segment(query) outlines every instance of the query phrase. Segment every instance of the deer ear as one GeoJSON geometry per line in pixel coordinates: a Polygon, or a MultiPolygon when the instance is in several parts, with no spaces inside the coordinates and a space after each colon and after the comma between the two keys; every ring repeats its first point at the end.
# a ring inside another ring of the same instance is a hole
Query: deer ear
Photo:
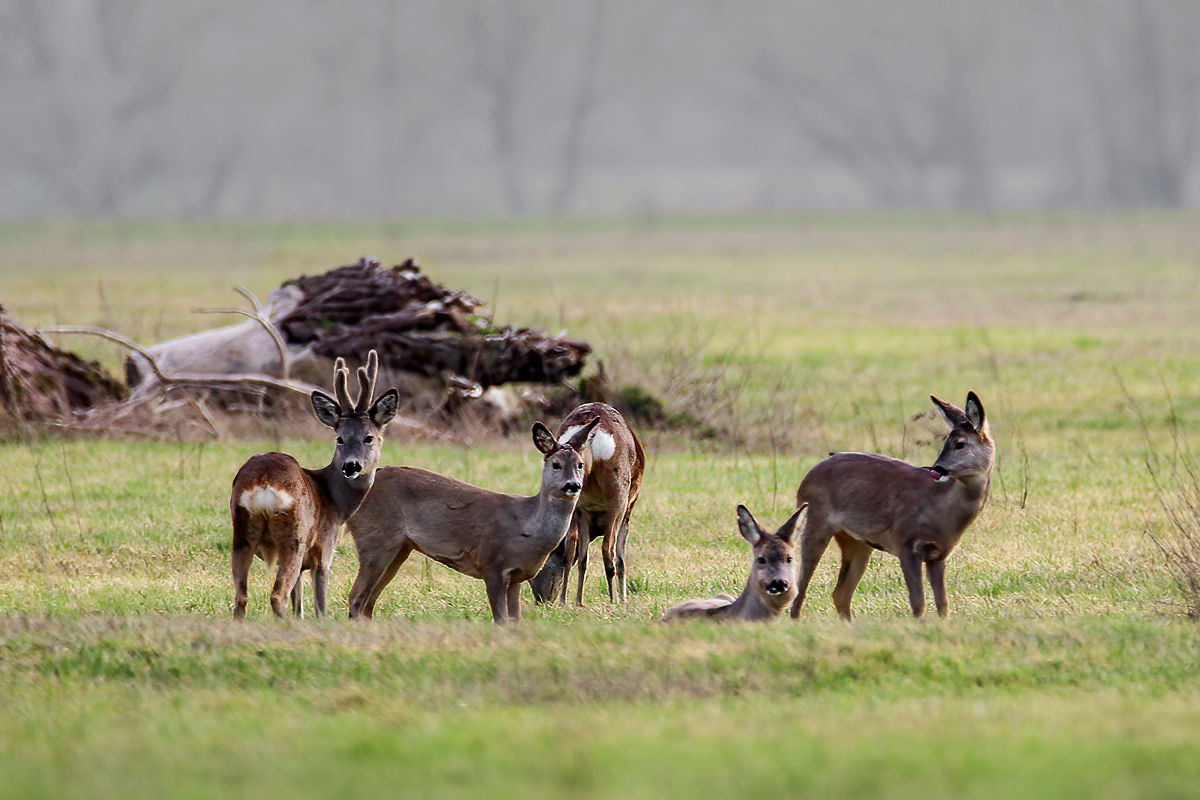
{"type": "Polygon", "coordinates": [[[986,418],[983,406],[977,395],[972,391],[968,393],[965,405],[965,415],[967,420],[976,431],[981,431],[986,423],[986,418]]]}
{"type": "Polygon", "coordinates": [[[532,435],[534,443],[538,450],[544,455],[548,455],[558,448],[558,444],[549,430],[541,421],[534,423],[532,430],[532,435]]]}
{"type": "Polygon", "coordinates": [[[375,400],[368,413],[372,423],[381,428],[393,420],[397,413],[399,396],[396,389],[392,388],[375,400]]]}
{"type": "Polygon", "coordinates": [[[967,420],[962,411],[952,404],[941,400],[935,396],[931,395],[930,397],[932,401],[942,414],[949,425],[953,427],[967,420]]]}
{"type": "Polygon", "coordinates": [[[757,523],[747,508],[743,505],[738,505],[737,510],[738,525],[739,533],[753,546],[758,544],[762,537],[761,531],[757,523]]]}
{"type": "Polygon", "coordinates": [[[311,399],[312,406],[319,421],[328,427],[336,429],[341,415],[341,409],[338,403],[322,391],[316,390],[312,392],[311,399]]]}
{"type": "Polygon", "coordinates": [[[792,544],[798,521],[801,515],[807,507],[808,503],[802,503],[798,509],[793,514],[779,529],[775,535],[789,545],[792,544]]]}

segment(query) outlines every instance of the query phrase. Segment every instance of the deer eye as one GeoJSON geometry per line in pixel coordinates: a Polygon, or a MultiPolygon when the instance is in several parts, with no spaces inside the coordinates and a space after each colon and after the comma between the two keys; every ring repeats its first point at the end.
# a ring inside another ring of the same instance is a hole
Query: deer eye
{"type": "Polygon", "coordinates": [[[954,449],[959,450],[963,449],[966,446],[964,441],[959,441],[954,444],[954,449]]]}
{"type": "Polygon", "coordinates": [[[789,555],[786,559],[786,563],[788,563],[789,564],[793,562],[793,558],[790,556],[789,555]]]}
{"type": "Polygon", "coordinates": [[[363,441],[365,445],[371,445],[374,441],[374,436],[370,435],[366,435],[363,441]]]}
{"type": "Polygon", "coordinates": [[[339,435],[336,439],[336,444],[341,445],[345,443],[343,437],[339,435]]]}
{"type": "Polygon", "coordinates": [[[563,465],[559,462],[552,462],[552,468],[555,470],[561,470],[563,465]]]}
{"type": "Polygon", "coordinates": [[[758,556],[756,560],[759,565],[765,565],[767,562],[766,558],[762,556],[758,556]]]}

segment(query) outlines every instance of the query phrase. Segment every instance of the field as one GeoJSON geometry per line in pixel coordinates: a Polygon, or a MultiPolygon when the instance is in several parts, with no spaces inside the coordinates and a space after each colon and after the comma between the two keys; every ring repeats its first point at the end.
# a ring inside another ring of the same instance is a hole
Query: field
{"type": "MultiPolygon", "coordinates": [[[[190,309],[234,304],[234,283],[264,295],[282,280],[375,254],[388,264],[414,255],[436,281],[480,295],[502,323],[537,324],[590,340],[616,383],[641,385],[723,433],[716,438],[647,432],[648,473],[630,538],[631,603],[608,604],[593,566],[583,609],[526,607],[520,626],[493,629],[481,584],[414,556],[384,593],[372,623],[344,619],[356,556],[344,538],[334,565],[331,620],[274,621],[267,612],[265,571],[252,569],[250,620],[230,621],[228,486],[236,467],[253,453],[282,447],[310,466],[327,462],[329,441],[96,441],[37,436],[0,446],[0,796],[20,797],[430,796],[611,797],[800,795],[906,797],[1194,797],[1200,784],[1200,633],[1153,537],[1166,531],[1165,509],[1190,483],[1174,477],[1200,415],[1200,217],[1154,216],[954,218],[914,217],[656,221],[639,223],[68,225],[0,226],[0,303],[21,325],[100,324],[145,343],[220,324],[190,309]],[[739,501],[772,529],[788,515],[800,477],[829,450],[870,450],[929,464],[937,454],[930,393],[961,405],[969,389],[981,396],[999,445],[991,502],[948,562],[949,619],[911,620],[897,561],[876,555],[855,598],[856,624],[838,622],[830,601],[837,550],[822,563],[801,619],[764,626],[660,625],[658,616],[678,600],[741,588],[749,558],[733,517],[739,501]]],[[[451,444],[412,439],[392,431],[382,462],[426,467],[502,491],[533,493],[539,460],[526,434],[451,444]]],[[[117,370],[123,354],[105,342],[75,337],[62,343],[117,370]]]]}

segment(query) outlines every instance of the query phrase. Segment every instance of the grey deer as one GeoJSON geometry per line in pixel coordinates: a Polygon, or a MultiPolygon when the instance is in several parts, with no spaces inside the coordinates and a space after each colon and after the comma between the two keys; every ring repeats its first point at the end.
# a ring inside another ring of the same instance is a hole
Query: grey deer
{"type": "Polygon", "coordinates": [[[645,455],[639,439],[622,415],[612,406],[601,403],[588,403],[575,408],[560,424],[557,434],[558,441],[564,441],[593,420],[599,420],[590,444],[584,451],[584,480],[573,523],[562,543],[553,551],[540,571],[530,582],[535,599],[540,602],[566,602],[570,566],[577,566],[576,605],[582,605],[590,541],[602,538],[602,554],[610,601],[628,600],[625,555],[631,514],[638,498],[645,468],[645,455]]]}
{"type": "Polygon", "coordinates": [[[801,483],[796,502],[810,506],[800,542],[801,563],[797,594],[790,611],[793,618],[799,615],[811,577],[831,538],[836,539],[843,557],[832,600],[841,618],[852,620],[851,598],[875,550],[882,550],[899,557],[913,615],[920,617],[926,610],[921,568],[926,570],[939,617],[949,613],[945,585],[945,561],[986,502],[996,452],[983,407],[975,392],[969,392],[963,409],[930,396],[951,427],[933,467],[921,467],[880,455],[837,452],[814,466],[801,483]]]}
{"type": "Polygon", "coordinates": [[[300,576],[303,570],[313,570],[314,606],[318,617],[326,614],[326,589],[338,531],[371,489],[383,439],[383,429],[395,416],[398,406],[398,392],[393,388],[371,403],[378,371],[378,356],[372,349],[365,366],[358,369],[359,393],[356,403],[350,400],[347,386],[349,373],[343,358],[335,361],[334,380],[336,400],[318,389],[311,394],[311,404],[318,419],[336,432],[336,445],[332,461],[321,470],[303,469],[293,456],[276,452],[254,455],[236,472],[229,499],[233,530],[231,564],[234,589],[233,617],[240,620],[245,616],[248,600],[248,572],[256,554],[277,571],[269,601],[275,616],[284,617],[285,598],[289,598],[294,616],[302,616],[300,576]]]}
{"type": "Polygon", "coordinates": [[[350,618],[372,617],[379,595],[414,550],[469,576],[483,580],[495,624],[520,619],[520,584],[536,575],[551,552],[566,535],[582,487],[584,452],[599,421],[595,419],[563,441],[556,440],[542,422],[533,424],[533,443],[544,456],[539,493],[530,497],[496,493],[442,475],[409,467],[379,469],[373,490],[347,524],[359,555],[359,570],[349,594],[350,618]]]}
{"type": "Polygon", "coordinates": [[[691,599],[672,607],[664,614],[663,621],[695,617],[701,617],[719,620],[770,621],[779,616],[795,596],[797,570],[794,535],[798,519],[804,510],[802,505],[773,535],[762,529],[745,506],[739,505],[737,509],[738,531],[752,546],[751,568],[745,587],[737,598],[724,593],[712,598],[691,599]]]}

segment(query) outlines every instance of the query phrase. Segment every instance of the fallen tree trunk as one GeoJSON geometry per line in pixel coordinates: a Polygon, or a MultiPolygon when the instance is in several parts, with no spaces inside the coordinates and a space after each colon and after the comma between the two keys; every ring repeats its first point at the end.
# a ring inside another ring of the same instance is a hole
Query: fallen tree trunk
{"type": "MultiPolygon", "coordinates": [[[[253,320],[147,347],[165,372],[253,372],[281,376],[285,365],[269,326],[286,342],[288,366],[294,377],[321,385],[327,385],[333,359],[344,356],[352,364],[363,361],[369,349],[379,350],[382,379],[390,380],[409,396],[432,392],[440,396],[464,383],[482,390],[512,382],[558,384],[580,373],[592,348],[584,341],[552,337],[537,328],[495,327],[475,312],[483,303],[466,291],[451,291],[429,280],[411,259],[391,268],[382,268],[377,260],[364,259],[319,275],[291,279],[272,292],[253,320]]],[[[151,379],[144,360],[135,354],[127,361],[127,378],[132,387],[151,379]]]]}

